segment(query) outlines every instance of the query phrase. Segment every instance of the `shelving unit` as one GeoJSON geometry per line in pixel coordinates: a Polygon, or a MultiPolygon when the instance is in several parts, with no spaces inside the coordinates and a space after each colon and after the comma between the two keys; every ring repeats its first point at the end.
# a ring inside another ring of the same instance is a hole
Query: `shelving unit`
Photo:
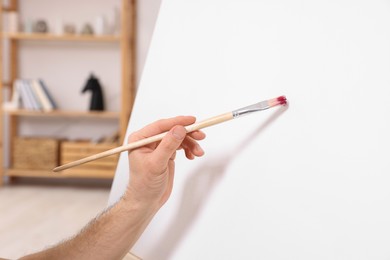
{"type": "Polygon", "coordinates": [[[21,110],[4,110],[5,113],[11,116],[15,116],[36,117],[55,117],[78,118],[104,118],[119,119],[121,113],[117,112],[111,112],[107,111],[99,112],[87,111],[89,112],[83,111],[56,111],[56,110],[48,112],[43,112],[45,111],[40,112],[20,109],[21,110]]]}
{"type": "Polygon", "coordinates": [[[6,38],[14,40],[34,40],[57,41],[82,41],[89,42],[87,41],[94,42],[120,42],[121,38],[119,36],[113,35],[92,36],[86,35],[59,35],[46,33],[44,34],[40,34],[34,33],[36,34],[24,33],[3,33],[3,38],[6,38]]]}
{"type": "Polygon", "coordinates": [[[115,171],[100,171],[84,169],[74,170],[62,175],[55,175],[49,171],[45,171],[30,169],[13,169],[12,159],[10,163],[10,168],[5,169],[3,159],[5,153],[12,154],[13,142],[18,134],[18,122],[21,117],[38,117],[47,119],[54,118],[95,118],[99,120],[116,119],[118,120],[119,135],[120,139],[118,146],[124,140],[128,121],[130,116],[135,94],[135,42],[136,0],[121,0],[121,31],[120,35],[89,36],[77,35],[63,35],[45,34],[7,33],[3,32],[2,17],[5,12],[18,12],[19,8],[19,0],[10,0],[8,7],[0,6],[0,25],[1,31],[0,35],[1,39],[0,44],[0,79],[4,78],[3,49],[2,43],[8,40],[9,58],[9,82],[0,81],[0,100],[2,105],[6,100],[3,95],[6,87],[9,93],[12,93],[13,83],[19,76],[19,42],[24,41],[63,42],[81,42],[92,43],[107,42],[118,43],[121,55],[121,92],[120,112],[60,111],[44,112],[30,111],[21,109],[13,110],[8,110],[0,109],[0,187],[3,183],[3,176],[16,177],[16,176],[66,178],[112,178],[115,171]],[[3,120],[6,115],[9,119],[8,130],[9,136],[5,137],[3,131],[3,120]],[[10,141],[9,149],[4,150],[4,137],[10,141]]]}
{"type": "Polygon", "coordinates": [[[36,34],[16,33],[3,33],[2,37],[6,39],[17,40],[36,40],[59,41],[75,41],[98,42],[120,42],[121,38],[119,36],[113,35],[94,36],[76,35],[66,35],[44,34],[40,34],[34,33],[36,34]]]}

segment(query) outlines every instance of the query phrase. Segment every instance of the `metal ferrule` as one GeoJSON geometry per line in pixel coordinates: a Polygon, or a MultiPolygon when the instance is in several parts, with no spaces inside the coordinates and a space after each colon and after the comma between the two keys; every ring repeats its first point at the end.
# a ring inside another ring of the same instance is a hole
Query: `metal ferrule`
{"type": "Polygon", "coordinates": [[[263,101],[258,103],[245,107],[232,111],[233,117],[234,118],[236,118],[250,113],[259,111],[264,110],[270,108],[268,101],[263,101]]]}

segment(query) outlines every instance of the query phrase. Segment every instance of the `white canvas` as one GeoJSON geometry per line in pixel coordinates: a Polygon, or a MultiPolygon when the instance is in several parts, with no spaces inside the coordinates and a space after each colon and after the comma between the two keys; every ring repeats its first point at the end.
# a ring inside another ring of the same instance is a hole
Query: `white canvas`
{"type": "MultiPolygon", "coordinates": [[[[268,259],[390,259],[390,162],[389,158],[390,134],[390,2],[382,0],[293,1],[217,0],[164,0],[162,4],[145,69],[141,81],[128,131],[132,132],[158,119],[180,115],[195,115],[200,120],[281,95],[286,95],[290,103],[287,108],[275,108],[206,129],[207,139],[201,143],[206,153],[203,158],[191,162],[177,155],[175,187],[170,200],[156,216],[132,251],[144,259],[268,259]]],[[[125,153],[121,155],[109,202],[114,203],[122,194],[128,180],[128,161],[125,153]]]]}

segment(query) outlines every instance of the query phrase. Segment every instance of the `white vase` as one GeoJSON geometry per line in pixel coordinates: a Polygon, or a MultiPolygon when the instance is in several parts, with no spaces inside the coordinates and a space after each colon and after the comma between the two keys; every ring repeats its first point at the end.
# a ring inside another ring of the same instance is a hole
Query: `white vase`
{"type": "Polygon", "coordinates": [[[96,35],[102,35],[106,34],[107,23],[105,17],[103,16],[98,16],[95,21],[95,31],[96,35]]]}

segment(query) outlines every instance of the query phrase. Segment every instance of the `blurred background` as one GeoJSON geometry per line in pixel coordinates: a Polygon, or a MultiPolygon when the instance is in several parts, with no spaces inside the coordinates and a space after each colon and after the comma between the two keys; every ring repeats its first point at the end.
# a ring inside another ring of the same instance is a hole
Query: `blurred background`
{"type": "Polygon", "coordinates": [[[47,0],[25,1],[8,0],[2,1],[1,12],[1,91],[0,96],[2,103],[1,115],[0,161],[1,165],[0,174],[0,257],[15,259],[25,254],[43,249],[77,233],[81,228],[106,207],[109,193],[117,162],[117,156],[55,176],[50,172],[53,166],[84,157],[121,144],[125,138],[125,132],[149,47],[160,6],[161,0],[113,0],[73,0],[67,1],[47,0]],[[91,90],[81,92],[91,82],[91,78],[97,79],[91,90]],[[103,102],[104,108],[93,106],[94,102],[103,102]]]}

